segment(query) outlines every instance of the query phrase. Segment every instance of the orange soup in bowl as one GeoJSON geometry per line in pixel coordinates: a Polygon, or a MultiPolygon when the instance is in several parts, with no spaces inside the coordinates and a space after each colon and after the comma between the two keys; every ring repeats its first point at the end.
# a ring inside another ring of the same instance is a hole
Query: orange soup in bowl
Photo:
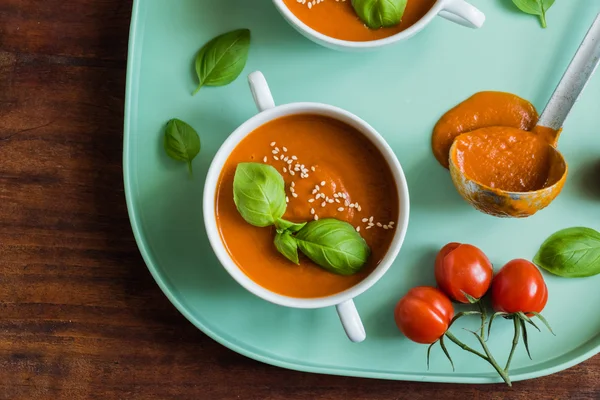
{"type": "Polygon", "coordinates": [[[216,194],[216,219],[221,239],[232,259],[247,276],[262,287],[279,294],[297,298],[315,298],[329,296],[353,287],[370,274],[385,256],[391,244],[398,219],[399,200],[397,187],[391,170],[382,154],[361,132],[333,118],[309,114],[298,114],[279,118],[262,125],[244,138],[236,147],[228,158],[219,178],[216,194]],[[340,275],[323,269],[301,254],[299,265],[294,264],[277,251],[273,243],[275,226],[263,228],[248,224],[239,213],[234,202],[234,178],[238,164],[249,162],[269,164],[284,177],[287,206],[283,219],[298,223],[330,218],[350,223],[366,242],[371,251],[366,264],[354,275],[340,275]]]}
{"type": "Polygon", "coordinates": [[[401,22],[395,26],[376,29],[370,29],[361,20],[353,8],[351,0],[321,0],[317,1],[303,0],[283,0],[290,11],[307,26],[323,34],[332,38],[349,41],[371,41],[390,37],[409,28],[422,18],[433,6],[437,0],[408,0],[401,22]]]}

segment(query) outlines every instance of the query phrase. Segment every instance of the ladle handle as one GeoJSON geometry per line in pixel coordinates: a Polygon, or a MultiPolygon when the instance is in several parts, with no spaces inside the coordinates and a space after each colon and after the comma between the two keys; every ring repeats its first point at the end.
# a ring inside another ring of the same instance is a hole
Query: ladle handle
{"type": "Polygon", "coordinates": [[[571,109],[584,89],[599,63],[600,59],[600,13],[599,13],[564,74],[542,114],[537,124],[543,126],[556,130],[561,129],[571,109]]]}

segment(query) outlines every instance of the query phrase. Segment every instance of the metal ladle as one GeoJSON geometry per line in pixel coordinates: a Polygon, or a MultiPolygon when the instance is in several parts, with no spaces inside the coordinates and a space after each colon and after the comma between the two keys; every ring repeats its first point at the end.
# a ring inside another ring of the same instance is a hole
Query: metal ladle
{"type": "MultiPolygon", "coordinates": [[[[486,186],[475,181],[464,174],[456,164],[457,139],[450,150],[450,171],[453,182],[461,196],[477,209],[485,213],[500,217],[528,217],[549,205],[560,193],[566,181],[568,168],[562,154],[555,148],[558,135],[549,142],[551,164],[548,175],[550,177],[549,186],[542,189],[528,192],[512,192],[486,186]]],[[[536,128],[546,129],[550,128],[558,133],[562,127],[571,110],[593,74],[600,61],[600,12],[593,23],[572,60],[538,121],[536,128]]]]}

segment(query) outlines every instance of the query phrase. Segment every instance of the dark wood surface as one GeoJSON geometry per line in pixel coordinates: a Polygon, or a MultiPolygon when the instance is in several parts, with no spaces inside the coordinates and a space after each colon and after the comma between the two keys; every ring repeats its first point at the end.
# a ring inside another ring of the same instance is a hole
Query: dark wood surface
{"type": "Polygon", "coordinates": [[[0,399],[455,399],[600,399],[600,356],[556,375],[516,384],[512,390],[500,385],[452,385],[394,382],[308,374],[275,368],[247,359],[217,344],[195,328],[178,313],[155,284],[142,261],[131,232],[124,197],[121,160],[126,57],[131,0],[0,0],[0,399]]]}

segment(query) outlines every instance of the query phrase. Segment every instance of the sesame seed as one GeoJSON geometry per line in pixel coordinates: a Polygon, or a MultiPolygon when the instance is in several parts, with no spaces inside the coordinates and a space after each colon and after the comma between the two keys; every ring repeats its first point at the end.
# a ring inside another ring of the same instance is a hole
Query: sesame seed
{"type": "Polygon", "coordinates": [[[294,192],[292,193],[291,193],[294,198],[297,198],[298,196],[298,194],[294,192]]]}
{"type": "Polygon", "coordinates": [[[283,151],[283,152],[287,152],[288,151],[286,147],[282,147],[283,151]]]}
{"type": "Polygon", "coordinates": [[[344,207],[340,207],[336,210],[340,212],[344,211],[344,207]]]}
{"type": "Polygon", "coordinates": [[[361,209],[361,206],[359,205],[358,204],[357,209],[360,213],[361,209]]]}
{"type": "Polygon", "coordinates": [[[368,221],[368,218],[363,218],[362,221],[363,223],[368,221]]]}
{"type": "Polygon", "coordinates": [[[338,198],[339,197],[337,193],[334,193],[333,196],[334,198],[338,198]]]}
{"type": "Polygon", "coordinates": [[[369,221],[371,224],[374,218],[372,215],[369,219],[369,221]]]}
{"type": "Polygon", "coordinates": [[[266,155],[263,159],[263,163],[264,161],[266,164],[267,160],[267,156],[266,155]]]}
{"type": "Polygon", "coordinates": [[[273,147],[276,145],[276,142],[274,141],[270,143],[270,146],[273,147]]]}
{"type": "Polygon", "coordinates": [[[350,208],[354,208],[356,206],[354,204],[350,204],[349,206],[350,208]]]}
{"type": "Polygon", "coordinates": [[[277,147],[275,147],[275,150],[279,152],[279,148],[277,147]]]}
{"type": "Polygon", "coordinates": [[[347,194],[345,193],[341,193],[342,198],[347,199],[347,194]]]}
{"type": "Polygon", "coordinates": [[[318,215],[315,215],[314,218],[315,221],[319,219],[318,215]]]}
{"type": "Polygon", "coordinates": [[[335,201],[337,203],[341,203],[341,201],[340,200],[336,198],[335,201]]]}
{"type": "Polygon", "coordinates": [[[278,150],[274,150],[273,149],[272,154],[278,154],[278,150]]]}
{"type": "Polygon", "coordinates": [[[328,199],[327,202],[331,204],[332,203],[334,203],[334,200],[332,199],[328,199]]]}
{"type": "Polygon", "coordinates": [[[361,228],[360,226],[357,226],[356,229],[357,232],[360,232],[361,228]]]}
{"type": "Polygon", "coordinates": [[[286,196],[286,203],[289,203],[289,198],[290,197],[286,196]]]}
{"type": "Polygon", "coordinates": [[[372,228],[372,225],[370,225],[365,228],[368,229],[372,228]]]}
{"type": "Polygon", "coordinates": [[[321,207],[325,207],[327,203],[328,202],[324,201],[321,203],[321,207]]]}
{"type": "Polygon", "coordinates": [[[316,200],[314,199],[309,199],[308,202],[310,203],[312,203],[316,200]]]}
{"type": "Polygon", "coordinates": [[[295,175],[295,172],[291,170],[289,171],[290,175],[293,175],[291,176],[295,175]]]}
{"type": "Polygon", "coordinates": [[[382,224],[378,222],[375,224],[379,227],[382,227],[382,224]]]}
{"type": "Polygon", "coordinates": [[[287,168],[285,167],[283,167],[283,172],[286,173],[287,173],[287,168]]]}
{"type": "Polygon", "coordinates": [[[292,181],[290,185],[291,187],[295,187],[295,182],[292,181]]]}
{"type": "Polygon", "coordinates": [[[283,161],[287,162],[289,158],[290,157],[286,156],[282,158],[283,161]]]}
{"type": "Polygon", "coordinates": [[[387,229],[388,231],[389,227],[388,225],[384,225],[383,227],[386,231],[387,229]]]}
{"type": "Polygon", "coordinates": [[[317,169],[313,166],[311,166],[311,169],[314,173],[316,170],[317,169]]]}
{"type": "Polygon", "coordinates": [[[313,216],[315,213],[315,212],[314,208],[311,208],[310,211],[313,216]]]}
{"type": "Polygon", "coordinates": [[[297,160],[297,157],[294,155],[292,155],[291,158],[293,160],[297,160]]]}
{"type": "Polygon", "coordinates": [[[274,156],[272,157],[276,160],[278,160],[280,159],[276,156],[274,156]]]}
{"type": "Polygon", "coordinates": [[[321,181],[320,184],[321,186],[325,186],[326,182],[325,181],[321,181]]]}
{"type": "Polygon", "coordinates": [[[290,187],[290,192],[295,192],[295,191],[294,187],[290,187]]]}
{"type": "Polygon", "coordinates": [[[392,226],[396,223],[394,221],[390,221],[388,225],[392,226]]]}
{"type": "Polygon", "coordinates": [[[315,185],[315,190],[319,191],[320,189],[321,188],[317,185],[315,185]]]}
{"type": "Polygon", "coordinates": [[[311,192],[313,195],[317,193],[317,190],[314,190],[311,192]]]}

